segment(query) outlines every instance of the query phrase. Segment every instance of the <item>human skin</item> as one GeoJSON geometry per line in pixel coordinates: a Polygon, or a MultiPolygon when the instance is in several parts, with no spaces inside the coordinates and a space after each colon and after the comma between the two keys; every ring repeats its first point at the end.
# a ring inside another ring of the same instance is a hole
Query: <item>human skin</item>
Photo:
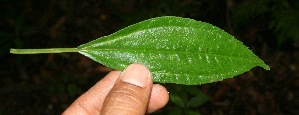
{"type": "Polygon", "coordinates": [[[161,85],[157,84],[153,84],[151,75],[149,69],[144,66],[140,64],[131,64],[123,72],[117,71],[113,71],[106,75],[106,76],[78,98],[61,114],[66,115],[72,115],[76,114],[81,115],[121,115],[140,115],[153,112],[164,107],[167,103],[169,99],[169,95],[165,87],[161,85]]]}

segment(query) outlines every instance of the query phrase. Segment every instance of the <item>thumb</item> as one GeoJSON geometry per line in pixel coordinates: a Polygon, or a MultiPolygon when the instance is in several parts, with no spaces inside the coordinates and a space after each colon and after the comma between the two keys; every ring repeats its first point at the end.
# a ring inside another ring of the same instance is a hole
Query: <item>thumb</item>
{"type": "Polygon", "coordinates": [[[117,115],[121,114],[130,115],[141,115],[146,113],[150,97],[151,90],[152,86],[153,85],[151,76],[149,70],[144,66],[140,64],[132,64],[126,68],[120,75],[113,87],[105,99],[104,103],[102,107],[101,114],[106,115],[117,115]]]}

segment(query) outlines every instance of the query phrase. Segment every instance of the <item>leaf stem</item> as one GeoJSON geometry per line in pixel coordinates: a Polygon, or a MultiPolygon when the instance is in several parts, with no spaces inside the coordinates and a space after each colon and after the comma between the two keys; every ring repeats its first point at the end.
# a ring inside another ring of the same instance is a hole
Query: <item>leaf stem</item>
{"type": "Polygon", "coordinates": [[[39,49],[12,49],[14,48],[10,49],[10,53],[15,54],[34,54],[49,53],[57,53],[72,52],[78,52],[78,49],[76,48],[55,48],[39,49]]]}

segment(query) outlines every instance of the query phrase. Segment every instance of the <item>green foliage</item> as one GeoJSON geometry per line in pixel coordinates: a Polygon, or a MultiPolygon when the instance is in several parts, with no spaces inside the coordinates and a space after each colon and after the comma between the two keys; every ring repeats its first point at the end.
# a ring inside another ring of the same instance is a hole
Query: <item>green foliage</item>
{"type": "Polygon", "coordinates": [[[50,53],[73,52],[78,52],[94,60],[107,66],[118,70],[122,70],[130,64],[135,63],[145,64],[150,70],[153,76],[153,81],[165,83],[173,83],[190,85],[194,85],[218,81],[238,75],[256,66],[260,66],[267,70],[271,69],[264,62],[255,55],[245,46],[239,41],[232,36],[220,29],[207,23],[201,22],[186,18],[168,16],[151,19],[135,24],[119,31],[111,35],[103,37],[82,45],[77,48],[64,48],[42,49],[11,49],[11,53],[22,54],[50,53]]]}
{"type": "Polygon", "coordinates": [[[165,17],[154,18],[133,25],[119,31],[111,35],[100,38],[78,47],[78,52],[98,62],[115,69],[122,70],[130,64],[133,63],[138,63],[146,65],[150,70],[153,76],[154,82],[171,83],[193,85],[213,82],[232,77],[240,74],[251,69],[253,67],[260,66],[268,70],[269,68],[266,64],[251,52],[247,47],[227,33],[220,29],[207,23],[196,21],[191,19],[167,16],[165,17]]]}
{"type": "Polygon", "coordinates": [[[277,8],[273,14],[274,20],[271,20],[269,24],[269,28],[280,34],[279,38],[281,39],[286,37],[287,38],[291,38],[295,40],[299,41],[299,33],[298,35],[299,29],[299,8],[297,9],[292,8],[289,4],[285,3],[286,6],[282,8],[277,8]]]}
{"type": "Polygon", "coordinates": [[[234,9],[233,14],[233,21],[235,26],[235,30],[245,31],[244,30],[244,28],[253,28],[250,26],[255,25],[255,27],[260,27],[256,29],[260,32],[257,34],[262,35],[263,40],[264,39],[270,37],[272,38],[268,38],[280,45],[286,41],[291,40],[299,41],[299,33],[298,35],[299,27],[299,1],[297,0],[280,0],[276,1],[268,0],[246,0],[240,4],[234,9]],[[268,31],[264,31],[266,30],[270,30],[270,32],[268,31]]]}
{"type": "Polygon", "coordinates": [[[162,110],[155,113],[155,114],[159,114],[178,115],[199,115],[199,113],[198,108],[211,99],[201,91],[195,86],[177,85],[170,85],[171,88],[169,88],[170,96],[170,101],[168,104],[169,108],[166,108],[162,110]]]}

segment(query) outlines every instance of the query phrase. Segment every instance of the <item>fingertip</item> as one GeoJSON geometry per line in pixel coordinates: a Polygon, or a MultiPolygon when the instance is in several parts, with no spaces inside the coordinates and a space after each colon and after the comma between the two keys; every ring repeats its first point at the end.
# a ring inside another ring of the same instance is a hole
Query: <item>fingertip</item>
{"type": "Polygon", "coordinates": [[[121,76],[122,81],[141,87],[145,87],[148,84],[152,84],[151,76],[150,73],[149,69],[145,66],[141,64],[133,64],[129,65],[122,73],[121,76]]]}
{"type": "Polygon", "coordinates": [[[166,88],[163,86],[159,84],[154,84],[152,88],[151,96],[150,99],[148,107],[148,113],[151,113],[158,110],[162,108],[168,103],[169,99],[169,94],[166,88]]]}

